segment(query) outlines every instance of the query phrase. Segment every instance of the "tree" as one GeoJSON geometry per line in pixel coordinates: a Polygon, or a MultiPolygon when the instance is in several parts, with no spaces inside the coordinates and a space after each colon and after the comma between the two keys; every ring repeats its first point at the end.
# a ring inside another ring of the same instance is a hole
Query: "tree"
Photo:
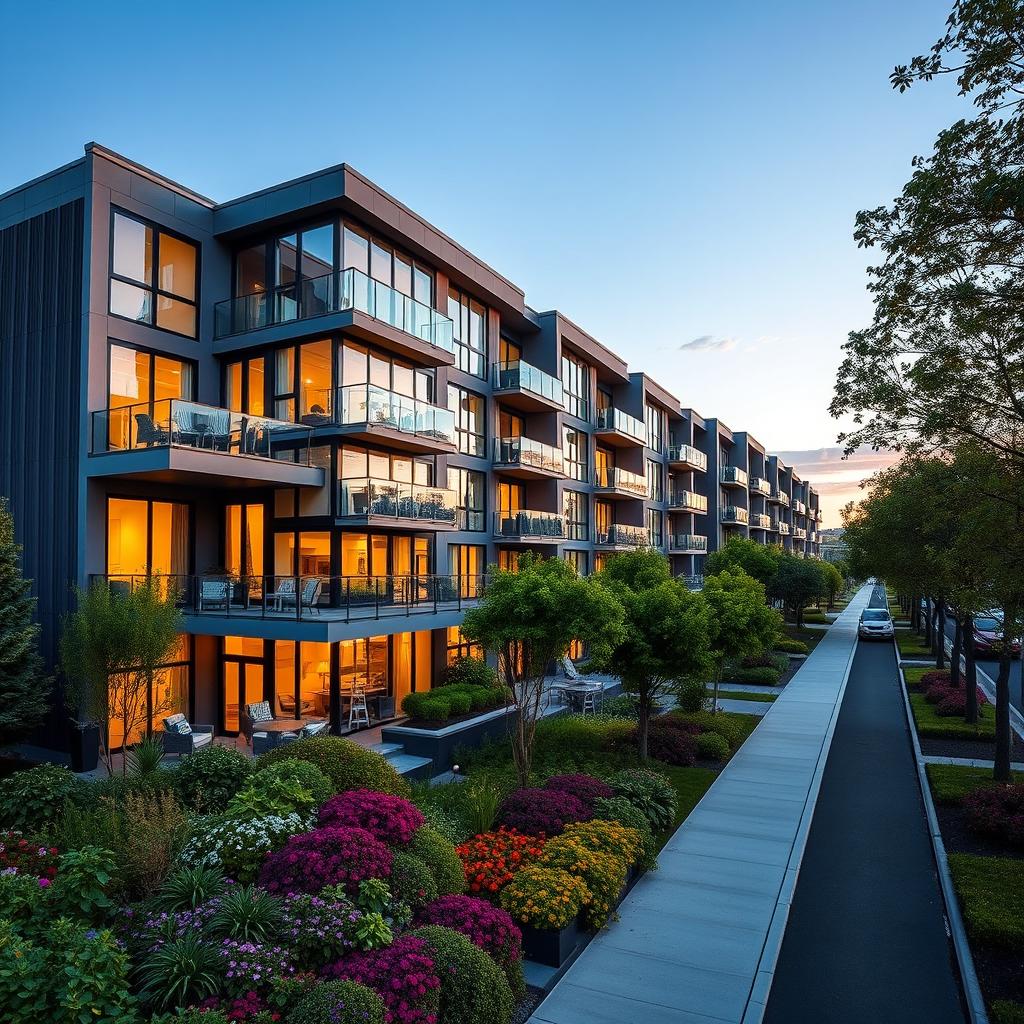
{"type": "Polygon", "coordinates": [[[639,716],[638,730],[639,752],[642,761],[648,758],[648,726],[660,699],[677,692],[681,684],[696,679],[703,685],[712,669],[710,645],[710,609],[700,593],[691,593],[680,580],[672,577],[667,558],[652,550],[618,554],[598,575],[598,579],[622,604],[625,616],[621,641],[609,650],[600,665],[592,658],[592,666],[619,676],[625,691],[637,697],[639,716]]]}
{"type": "Polygon", "coordinates": [[[572,641],[582,641],[596,662],[606,659],[608,650],[620,641],[624,614],[620,602],[595,578],[581,578],[564,559],[543,559],[529,552],[519,558],[517,572],[492,569],[492,578],[477,607],[466,613],[462,627],[463,636],[497,655],[499,670],[513,692],[518,711],[513,740],[513,756],[520,785],[528,786],[536,724],[542,714],[545,682],[549,667],[565,656],[572,641]]]}
{"type": "Polygon", "coordinates": [[[35,600],[31,595],[31,582],[23,578],[20,567],[21,549],[14,540],[14,522],[5,499],[0,499],[0,745],[12,743],[29,735],[42,721],[48,709],[52,683],[43,676],[43,661],[38,652],[39,626],[32,621],[35,600]]]}
{"type": "Polygon", "coordinates": [[[781,632],[782,624],[781,616],[767,605],[764,585],[739,568],[723,570],[717,574],[706,576],[702,593],[711,610],[711,652],[715,665],[715,680],[714,705],[717,712],[719,686],[727,662],[759,654],[770,647],[781,632]]]}
{"type": "Polygon", "coordinates": [[[783,554],[778,567],[768,586],[768,593],[774,599],[780,600],[786,608],[793,612],[797,628],[801,628],[803,611],[806,606],[823,594],[825,589],[821,566],[816,560],[802,559],[790,554],[783,554]]]}
{"type": "Polygon", "coordinates": [[[705,575],[714,575],[727,568],[740,568],[749,575],[767,586],[777,569],[783,550],[777,545],[767,546],[750,539],[742,537],[732,537],[720,548],[707,557],[705,567],[705,575]]]}
{"type": "Polygon", "coordinates": [[[843,590],[845,586],[845,578],[836,565],[826,562],[818,561],[822,573],[824,585],[824,594],[827,598],[827,608],[831,609],[837,597],[843,590]]]}
{"type": "Polygon", "coordinates": [[[110,741],[109,726],[115,722],[125,742],[141,729],[150,734],[152,720],[173,707],[159,698],[153,684],[158,665],[166,661],[178,642],[182,627],[181,616],[173,602],[162,598],[156,581],[147,580],[126,594],[113,593],[105,583],[96,583],[84,591],[78,591],[78,608],[64,619],[60,644],[61,665],[69,681],[65,692],[70,712],[83,722],[100,724],[101,748],[108,773],[113,774],[113,746],[110,741]]]}

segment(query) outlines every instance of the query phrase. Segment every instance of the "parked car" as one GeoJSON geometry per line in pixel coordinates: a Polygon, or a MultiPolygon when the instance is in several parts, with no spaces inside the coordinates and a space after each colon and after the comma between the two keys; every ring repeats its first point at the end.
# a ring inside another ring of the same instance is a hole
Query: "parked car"
{"type": "Polygon", "coordinates": [[[890,613],[884,609],[869,608],[862,611],[859,622],[858,631],[859,637],[863,639],[875,639],[892,640],[894,636],[894,628],[890,613]]]}
{"type": "MultiPolygon", "coordinates": [[[[999,657],[1003,644],[1003,623],[1001,615],[993,613],[973,617],[973,637],[975,653],[978,657],[999,657]]],[[[1021,651],[1021,642],[1019,638],[1011,641],[1010,648],[1012,656],[1019,656],[1021,651]]]]}

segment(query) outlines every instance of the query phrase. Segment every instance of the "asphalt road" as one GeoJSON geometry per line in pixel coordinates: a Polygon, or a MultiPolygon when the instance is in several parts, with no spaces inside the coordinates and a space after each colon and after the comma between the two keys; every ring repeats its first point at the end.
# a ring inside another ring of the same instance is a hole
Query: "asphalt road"
{"type": "MultiPolygon", "coordinates": [[[[771,1024],[964,1024],[959,981],[946,931],[943,908],[899,685],[892,644],[859,643],[823,778],[765,1018],[771,1024]]],[[[871,604],[884,604],[875,593],[871,604]]]]}
{"type": "MultiPolygon", "coordinates": [[[[1011,703],[1019,710],[1024,711],[1022,688],[1022,664],[1020,658],[1016,658],[1011,661],[1010,678],[1009,682],[1011,703]]],[[[998,660],[994,658],[978,658],[977,663],[978,671],[984,671],[990,678],[994,685],[999,669],[998,660]]],[[[952,644],[955,633],[955,628],[947,619],[945,632],[952,644]]]]}

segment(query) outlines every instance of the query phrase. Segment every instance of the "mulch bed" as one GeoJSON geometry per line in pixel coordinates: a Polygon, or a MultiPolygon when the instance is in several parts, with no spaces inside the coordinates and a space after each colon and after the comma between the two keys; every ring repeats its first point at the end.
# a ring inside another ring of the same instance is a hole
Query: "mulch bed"
{"type": "Polygon", "coordinates": [[[511,1020],[511,1024],[525,1024],[525,1023],[542,1000],[544,996],[543,990],[528,986],[526,994],[523,999],[516,1007],[511,1020]]]}
{"type": "MultiPolygon", "coordinates": [[[[939,756],[974,759],[994,760],[995,752],[995,742],[980,740],[948,739],[931,737],[919,737],[922,753],[927,756],[939,756]]],[[[1011,751],[1011,760],[1015,762],[1024,762],[1024,743],[1015,735],[1011,751]]]]}

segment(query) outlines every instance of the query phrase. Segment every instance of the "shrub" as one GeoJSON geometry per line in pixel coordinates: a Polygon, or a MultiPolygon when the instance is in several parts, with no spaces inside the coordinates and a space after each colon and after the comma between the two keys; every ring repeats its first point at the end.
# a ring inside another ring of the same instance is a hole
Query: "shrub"
{"type": "Polygon", "coordinates": [[[206,941],[197,931],[188,931],[180,937],[167,942],[155,949],[142,961],[138,974],[143,1000],[159,1008],[197,1003],[214,994],[219,988],[222,964],[218,945],[206,941]]]}
{"type": "Polygon", "coordinates": [[[760,667],[758,668],[735,668],[727,669],[723,674],[723,681],[760,685],[775,685],[779,683],[782,674],[774,667],[760,667]]]}
{"type": "Polygon", "coordinates": [[[482,659],[469,657],[460,657],[445,667],[441,673],[437,685],[441,687],[456,685],[469,685],[491,689],[497,688],[499,684],[498,676],[494,669],[482,659]]]}
{"type": "Polygon", "coordinates": [[[584,924],[596,929],[604,925],[615,906],[626,880],[628,863],[610,852],[599,852],[585,846],[577,836],[567,833],[550,840],[546,845],[540,863],[544,867],[564,870],[573,877],[582,879],[592,898],[583,905],[584,924]]]}
{"type": "Polygon", "coordinates": [[[437,1019],[440,1002],[440,984],[426,941],[409,934],[399,937],[390,947],[347,955],[325,969],[325,974],[331,978],[353,981],[371,988],[381,996],[387,1009],[389,1024],[433,1024],[437,1019]]]}
{"type": "Polygon", "coordinates": [[[484,900],[469,896],[453,895],[440,898],[427,906],[419,915],[420,922],[426,924],[443,925],[461,933],[491,957],[504,973],[514,996],[521,997],[524,989],[522,969],[522,934],[508,913],[484,900]]]}
{"type": "Polygon", "coordinates": [[[502,799],[502,789],[492,778],[482,775],[468,781],[463,788],[466,816],[474,835],[490,831],[493,827],[502,799]]]}
{"type": "Polygon", "coordinates": [[[968,794],[963,801],[968,825],[973,831],[1017,847],[1024,847],[1024,784],[1017,783],[983,788],[968,794]]]}
{"type": "Polygon", "coordinates": [[[599,710],[599,716],[610,718],[623,718],[636,719],[639,714],[639,701],[636,695],[623,693],[602,699],[599,710]]]}
{"type": "Polygon", "coordinates": [[[451,707],[448,701],[432,691],[417,693],[411,693],[402,699],[402,710],[405,715],[414,720],[441,722],[447,721],[451,713],[451,707]]]}
{"type": "Polygon", "coordinates": [[[64,806],[65,800],[74,798],[87,783],[80,782],[66,767],[50,764],[43,764],[18,772],[0,781],[0,826],[27,832],[38,832],[56,820],[64,806]]]}
{"type": "Polygon", "coordinates": [[[614,796],[609,798],[596,800],[594,807],[595,820],[614,821],[638,832],[641,838],[642,848],[638,866],[645,870],[650,870],[657,866],[657,850],[650,824],[644,814],[626,798],[621,796],[614,796]]]}
{"type": "Polygon", "coordinates": [[[171,912],[188,909],[193,909],[210,899],[221,895],[225,889],[224,874],[219,868],[201,865],[193,867],[180,867],[165,879],[157,894],[154,902],[157,907],[171,912]]]}
{"type": "Polygon", "coordinates": [[[248,942],[264,942],[272,940],[280,934],[284,924],[281,900],[254,886],[244,886],[234,886],[220,899],[218,908],[211,921],[211,930],[232,939],[248,942]]]}
{"type": "Polygon", "coordinates": [[[229,997],[237,998],[251,991],[263,993],[269,989],[275,978],[286,977],[294,973],[294,967],[288,959],[287,951],[279,946],[271,946],[249,941],[240,941],[228,938],[223,940],[217,948],[223,977],[222,987],[229,997]]]}
{"type": "Polygon", "coordinates": [[[183,758],[173,776],[176,790],[181,801],[192,810],[208,813],[220,813],[226,809],[231,799],[241,788],[252,772],[252,763],[245,755],[233,748],[210,745],[183,758]]]}
{"type": "Polygon", "coordinates": [[[591,821],[568,826],[561,838],[578,843],[581,847],[597,852],[611,854],[628,866],[635,864],[639,860],[642,849],[642,836],[641,832],[614,822],[602,820],[591,821]]]}
{"type": "Polygon", "coordinates": [[[947,687],[951,687],[952,684],[950,672],[946,670],[931,670],[922,674],[918,684],[922,690],[927,690],[932,686],[938,684],[943,684],[947,687]]]}
{"type": "Polygon", "coordinates": [[[502,803],[496,819],[503,825],[531,835],[553,836],[559,834],[568,823],[589,819],[593,813],[579,798],[568,793],[544,789],[526,788],[513,791],[502,803]]]}
{"type": "Polygon", "coordinates": [[[286,896],[282,905],[282,941],[289,949],[292,960],[298,969],[315,971],[332,961],[357,948],[353,930],[363,915],[350,900],[337,891],[330,890],[317,895],[303,893],[286,896]]]}
{"type": "Polygon", "coordinates": [[[700,733],[711,732],[721,735],[728,741],[731,749],[737,749],[745,739],[746,734],[742,723],[750,720],[747,716],[734,716],[727,713],[702,712],[691,714],[683,714],[672,712],[662,717],[662,721],[676,720],[685,723],[691,728],[700,733]]]}
{"type": "Polygon", "coordinates": [[[291,760],[307,761],[317,766],[329,780],[336,792],[365,788],[400,796],[409,796],[408,784],[383,756],[343,737],[305,737],[292,743],[275,748],[261,755],[256,762],[258,771],[269,765],[291,760]]]}
{"type": "Polygon", "coordinates": [[[465,890],[465,880],[462,863],[455,850],[454,845],[429,826],[423,825],[414,835],[408,846],[408,852],[414,855],[424,862],[431,873],[437,886],[439,896],[461,893],[465,890]]]}
{"type": "Polygon", "coordinates": [[[409,694],[403,699],[402,706],[403,712],[411,718],[425,721],[444,722],[452,715],[465,714],[471,710],[480,711],[491,709],[503,705],[506,701],[505,695],[501,690],[491,687],[463,684],[453,684],[429,691],[409,694]]]}
{"type": "MultiPolygon", "coordinates": [[[[47,886],[47,900],[51,907],[53,916],[64,916],[98,923],[114,905],[108,894],[113,879],[115,867],[112,852],[91,846],[78,850],[68,851],[60,856],[57,873],[52,883],[47,886]]],[[[47,880],[41,879],[38,884],[43,884],[47,880]]]]}
{"type": "Polygon", "coordinates": [[[521,868],[539,858],[543,849],[544,841],[533,836],[521,834],[515,830],[502,827],[498,831],[481,834],[456,848],[463,865],[468,891],[493,896],[499,892],[521,868]]]}
{"type": "Polygon", "coordinates": [[[297,782],[301,787],[309,792],[316,807],[321,807],[335,792],[329,779],[315,764],[309,761],[292,759],[282,761],[259,768],[252,777],[251,784],[254,788],[267,788],[273,785],[274,780],[287,780],[297,782]]]}
{"type": "Polygon", "coordinates": [[[947,683],[940,681],[925,687],[921,687],[925,694],[925,699],[932,704],[938,704],[949,695],[955,692],[947,683]]]}
{"type": "Polygon", "coordinates": [[[58,848],[53,846],[44,846],[37,842],[31,842],[19,831],[0,832],[0,873],[12,873],[26,875],[33,878],[44,878],[52,880],[57,871],[58,857],[58,848]]]}
{"type": "Polygon", "coordinates": [[[809,651],[808,645],[802,641],[797,640],[785,637],[778,637],[773,644],[773,649],[780,652],[791,654],[806,655],[809,651]]]}
{"type": "Polygon", "coordinates": [[[128,793],[118,804],[109,804],[98,812],[106,824],[105,844],[112,849],[122,896],[132,899],[148,896],[161,884],[175,862],[187,838],[188,826],[185,812],[172,791],[159,791],[154,793],[128,793]]]}
{"type": "Polygon", "coordinates": [[[697,738],[697,755],[702,759],[718,761],[725,761],[730,755],[730,746],[727,740],[719,733],[701,733],[697,738]]]}
{"type": "Polygon", "coordinates": [[[130,908],[122,908],[121,935],[140,959],[169,942],[180,938],[189,933],[204,933],[220,907],[221,897],[215,897],[200,906],[171,912],[154,909],[148,914],[136,913],[130,908]]]}
{"type": "Polygon", "coordinates": [[[437,885],[431,872],[421,859],[404,851],[394,852],[390,887],[394,897],[408,904],[416,912],[427,904],[438,898],[437,885]]]}
{"type": "Polygon", "coordinates": [[[45,904],[47,889],[41,885],[41,880],[26,874],[21,875],[0,873],[0,905],[3,909],[0,924],[6,921],[16,924],[23,935],[33,934],[41,930],[47,919],[45,904]]]}
{"type": "MultiPolygon", "coordinates": [[[[945,690],[936,707],[936,715],[940,717],[962,717],[966,715],[966,695],[961,688],[945,690]]],[[[987,702],[983,693],[978,687],[977,696],[979,715],[981,715],[983,707],[987,702]]]]}
{"type": "Polygon", "coordinates": [[[772,668],[780,673],[785,672],[788,667],[789,661],[786,656],[765,652],[758,655],[743,657],[738,666],[743,669],[766,668],[772,668]]]}
{"type": "Polygon", "coordinates": [[[588,807],[592,808],[594,803],[598,799],[613,796],[613,789],[605,782],[587,774],[577,773],[553,776],[544,783],[544,789],[567,793],[576,797],[588,807]]]}
{"type": "Polygon", "coordinates": [[[392,853],[386,846],[364,829],[352,827],[328,826],[290,837],[282,848],[270,854],[260,869],[260,883],[271,893],[318,892],[327,885],[342,885],[351,894],[357,894],[360,880],[371,878],[388,878],[392,867],[392,853]]]}
{"type": "Polygon", "coordinates": [[[320,826],[349,826],[362,828],[381,841],[390,844],[407,844],[415,832],[424,822],[423,814],[412,802],[404,798],[363,789],[358,789],[340,794],[329,799],[320,810],[319,821],[320,826]]]}
{"type": "Polygon", "coordinates": [[[284,816],[295,812],[304,817],[316,813],[316,805],[309,790],[293,778],[269,778],[261,785],[255,786],[251,779],[232,798],[225,813],[228,817],[245,819],[270,815],[284,816]]]}
{"type": "Polygon", "coordinates": [[[691,766],[695,764],[697,753],[696,732],[679,727],[678,721],[667,718],[651,720],[648,729],[648,752],[649,756],[674,766],[691,766]]]}
{"type": "Polygon", "coordinates": [[[412,935],[425,941],[440,983],[440,1003],[439,1018],[449,1024],[509,1024],[514,1006],[514,998],[505,975],[494,961],[463,934],[450,928],[436,925],[426,925],[415,930],[412,935]]]}
{"type": "Polygon", "coordinates": [[[677,810],[677,795],[670,783],[662,775],[642,769],[631,769],[617,772],[609,780],[617,795],[625,798],[642,812],[653,830],[658,831],[667,829],[674,823],[677,810]]]}
{"type": "Polygon", "coordinates": [[[544,930],[556,930],[569,925],[592,898],[584,880],[562,869],[539,865],[531,865],[518,872],[512,880],[501,891],[500,904],[517,923],[544,930]]]}
{"type": "Polygon", "coordinates": [[[702,710],[707,699],[705,684],[702,680],[691,680],[681,683],[676,690],[676,704],[682,711],[693,712],[702,710]]]}
{"type": "Polygon", "coordinates": [[[386,1006],[380,996],[370,988],[352,981],[329,981],[316,985],[303,997],[287,1017],[287,1024],[386,1024],[386,1006]]]}
{"type": "Polygon", "coordinates": [[[184,866],[220,868],[229,877],[244,883],[255,881],[268,854],[279,849],[292,835],[308,828],[309,822],[296,814],[284,816],[270,816],[248,820],[230,820],[199,826],[197,832],[183,849],[180,859],[184,866]]]}

